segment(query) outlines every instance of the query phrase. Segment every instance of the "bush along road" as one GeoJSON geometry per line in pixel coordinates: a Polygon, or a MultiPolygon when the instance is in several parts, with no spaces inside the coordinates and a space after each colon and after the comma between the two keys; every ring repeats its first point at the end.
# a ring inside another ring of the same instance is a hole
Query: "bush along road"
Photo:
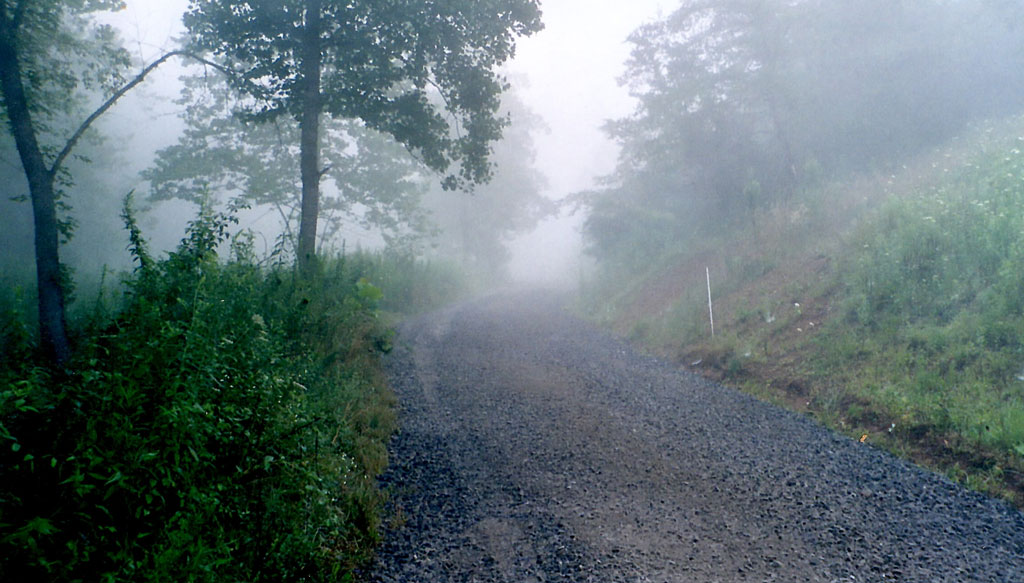
{"type": "Polygon", "coordinates": [[[805,418],[679,370],[642,354],[560,310],[559,298],[535,291],[491,296],[406,321],[388,365],[390,380],[400,400],[400,431],[391,444],[391,466],[381,479],[390,492],[393,516],[375,564],[363,576],[373,582],[521,582],[940,581],[1024,582],[1024,514],[1003,503],[966,490],[941,476],[907,464],[867,444],[829,432],[805,418]]]}

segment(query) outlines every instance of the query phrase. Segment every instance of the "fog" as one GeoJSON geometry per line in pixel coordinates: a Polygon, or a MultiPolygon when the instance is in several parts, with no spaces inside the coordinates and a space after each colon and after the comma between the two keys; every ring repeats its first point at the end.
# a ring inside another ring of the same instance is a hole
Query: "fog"
{"type": "MultiPolygon", "coordinates": [[[[485,245],[443,214],[510,213],[509,207],[456,201],[512,196],[523,215],[507,227],[490,227],[492,238],[509,244],[510,252],[476,259],[504,264],[515,281],[575,285],[591,259],[584,246],[605,263],[659,255],[685,235],[718,224],[740,223],[820,180],[863,171],[886,171],[920,150],[942,143],[973,121],[1017,111],[1022,61],[1014,35],[998,31],[1012,5],[967,2],[932,11],[925,2],[898,9],[884,3],[887,18],[875,20],[870,7],[845,2],[830,8],[814,3],[738,3],[721,6],[702,1],[637,0],[633,2],[548,0],[542,4],[544,31],[518,41],[517,55],[503,70],[512,84],[508,104],[517,141],[505,150],[503,167],[524,165],[497,175],[496,186],[479,186],[473,195],[456,192],[435,196],[439,179],[419,170],[404,171],[423,180],[376,199],[364,183],[348,185],[341,176],[325,182],[325,197],[335,201],[333,231],[326,248],[378,247],[388,241],[412,241],[431,219],[449,230],[437,240],[406,244],[429,257],[431,248],[466,257],[470,247],[485,245]],[[532,195],[558,203],[587,191],[586,204],[547,208],[532,195]],[[340,190],[348,186],[368,192],[346,201],[340,190]],[[420,196],[426,196],[423,216],[409,210],[420,196]],[[814,26],[796,26],[800,18],[814,18],[814,26]],[[388,220],[368,220],[374,212],[388,220]]],[[[181,101],[182,76],[215,77],[209,68],[172,59],[119,102],[97,125],[105,140],[93,164],[73,162],[79,185],[67,195],[80,228],[64,252],[67,261],[89,273],[105,263],[123,267],[127,262],[117,209],[125,193],[135,190],[144,230],[157,249],[172,248],[197,208],[173,193],[150,200],[153,184],[142,175],[154,167],[158,151],[185,144],[187,110],[198,102],[181,101]]],[[[137,69],[177,46],[187,0],[129,0],[124,10],[98,18],[118,28],[137,69]]],[[[260,230],[263,251],[272,248],[287,209],[260,206],[242,215],[242,227],[260,230]]],[[[338,125],[333,132],[351,137],[360,129],[338,125]]],[[[28,231],[16,235],[27,246],[28,231]]],[[[27,218],[26,204],[14,211],[27,218]]]]}
{"type": "MultiPolygon", "coordinates": [[[[665,0],[641,0],[634,2],[572,0],[550,1],[543,3],[545,30],[521,42],[517,57],[510,67],[528,80],[519,89],[525,102],[545,120],[550,130],[536,136],[538,167],[548,179],[547,197],[559,201],[567,195],[594,187],[598,178],[610,174],[614,168],[619,149],[601,128],[605,121],[626,116],[636,108],[636,102],[618,82],[629,54],[628,35],[641,24],[659,16],[664,10],[665,0]]],[[[582,223],[582,214],[569,214],[567,209],[559,218],[546,220],[538,228],[515,241],[511,270],[513,277],[520,281],[551,284],[574,284],[583,260],[579,228],[582,223]]]]}
{"type": "MultiPolygon", "coordinates": [[[[553,413],[545,391],[582,370],[580,389],[554,395],[567,412],[599,384],[648,413],[658,390],[671,406],[700,393],[729,410],[696,409],[692,422],[723,425],[701,454],[707,461],[744,443],[743,465],[792,447],[784,430],[773,443],[757,433],[787,417],[776,412],[749,425],[732,415],[755,401],[716,387],[719,381],[798,412],[852,438],[845,446],[865,453],[865,471],[819,484],[821,498],[907,506],[879,466],[883,449],[916,458],[946,476],[1024,505],[1024,0],[128,0],[116,13],[94,13],[121,1],[6,0],[0,7],[0,112],[8,130],[0,141],[0,371],[11,382],[0,398],[0,469],[29,479],[0,479],[0,499],[33,499],[0,526],[0,578],[29,558],[41,572],[80,574],[93,565],[133,572],[201,547],[208,560],[234,567],[238,540],[255,574],[333,572],[344,579],[391,522],[374,492],[396,406],[376,357],[393,351],[395,371],[415,399],[439,389],[515,388],[553,413]],[[687,372],[656,371],[661,388],[626,378],[655,370],[647,355],[631,366],[621,343],[592,333],[596,326],[687,372]],[[84,131],[89,121],[169,53],[175,54],[84,131]],[[158,474],[163,494],[143,487],[158,474]],[[52,514],[53,496],[72,503],[52,514]],[[443,309],[483,291],[497,293],[443,309]]],[[[773,535],[762,557],[739,556],[740,572],[871,574],[905,573],[903,557],[879,557],[873,538],[859,563],[835,529],[825,529],[837,563],[789,561],[798,548],[773,535]]],[[[821,506],[801,504],[806,456],[763,475],[790,488],[782,498],[706,484],[773,512],[792,502],[796,541],[821,506]]],[[[595,409],[558,426],[585,430],[604,413],[595,409]]],[[[910,485],[922,509],[935,509],[936,490],[910,485]]],[[[840,438],[814,430],[807,437],[830,454],[840,438]]],[[[505,395],[494,393],[468,413],[487,416],[505,395]]],[[[971,540],[1013,562],[1004,541],[971,540]]],[[[512,409],[493,427],[529,428],[512,409]]],[[[958,576],[986,576],[960,553],[958,576]]],[[[924,560],[951,549],[909,543],[924,560]]],[[[677,564],[659,552],[657,574],[677,564]]],[[[909,532],[897,521],[887,527],[899,538],[909,532]]],[[[542,561],[577,571],[557,556],[542,561]]]]}
{"type": "MultiPolygon", "coordinates": [[[[540,34],[520,40],[516,58],[507,68],[522,102],[543,119],[546,128],[533,134],[537,152],[536,167],[547,180],[543,195],[558,202],[569,194],[594,187],[597,178],[611,173],[618,151],[614,143],[600,128],[605,121],[630,114],[637,104],[617,82],[630,51],[625,39],[633,29],[663,13],[664,0],[648,0],[626,3],[608,1],[564,0],[543,3],[545,28],[540,34]]],[[[569,214],[568,209],[555,218],[545,219],[535,230],[519,235],[511,244],[513,252],[509,267],[513,279],[533,283],[572,282],[579,272],[582,255],[580,236],[581,214],[569,214]]],[[[171,103],[178,91],[177,78],[187,70],[179,60],[160,70],[148,85],[145,97],[127,96],[115,116],[146,122],[131,125],[148,129],[125,137],[137,155],[131,168],[137,172],[146,164],[145,155],[173,143],[181,129],[174,115],[179,108],[171,103]]],[[[128,46],[140,62],[150,62],[174,46],[174,38],[184,32],[179,17],[188,2],[129,1],[125,10],[106,18],[121,30],[128,46]]],[[[156,230],[157,246],[166,247],[175,243],[175,234],[188,218],[190,207],[178,205],[177,211],[161,215],[177,217],[175,221],[161,220],[162,229],[152,220],[146,224],[156,230]]],[[[373,234],[347,226],[345,236],[350,245],[375,245],[373,234]]]]}
{"type": "MultiPolygon", "coordinates": [[[[541,33],[520,40],[515,59],[506,67],[516,92],[527,108],[541,117],[545,127],[533,133],[536,150],[536,167],[547,180],[542,195],[557,202],[569,194],[594,187],[598,178],[612,172],[619,149],[601,129],[605,121],[629,115],[637,105],[618,81],[630,50],[625,38],[638,26],[663,14],[665,0],[643,0],[627,3],[609,1],[549,0],[543,3],[545,29],[541,33]]],[[[189,69],[180,59],[162,66],[138,94],[124,97],[104,129],[117,135],[116,142],[130,144],[131,158],[124,168],[132,177],[151,163],[151,156],[175,141],[183,128],[177,116],[182,108],[173,103],[181,86],[177,79],[189,69]]],[[[557,217],[545,219],[536,229],[519,235],[511,244],[513,254],[508,269],[515,280],[532,283],[573,283],[578,276],[582,254],[580,236],[581,214],[570,214],[567,209],[557,217]]],[[[188,3],[183,0],[130,0],[125,10],[103,17],[121,31],[128,47],[139,62],[148,63],[175,47],[175,38],[185,32],[179,18],[188,3]]],[[[143,223],[159,249],[173,246],[194,209],[191,205],[161,203],[160,220],[151,217],[143,223]]],[[[348,247],[373,246],[379,242],[371,233],[349,224],[343,232],[348,247]]],[[[247,224],[273,229],[273,221],[247,224]]],[[[132,188],[145,186],[140,180],[131,181],[132,188]]]]}

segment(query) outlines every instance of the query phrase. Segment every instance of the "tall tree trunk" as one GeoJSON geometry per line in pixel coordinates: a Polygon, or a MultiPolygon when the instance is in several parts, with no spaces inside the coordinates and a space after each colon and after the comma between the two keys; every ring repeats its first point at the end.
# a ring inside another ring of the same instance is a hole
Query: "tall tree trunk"
{"type": "Polygon", "coordinates": [[[779,23],[779,15],[773,11],[773,7],[764,2],[758,4],[754,13],[755,22],[760,22],[761,26],[757,28],[757,42],[762,61],[763,75],[762,91],[768,108],[775,138],[782,150],[782,172],[778,178],[782,181],[782,195],[788,199],[798,180],[798,171],[790,142],[779,103],[779,88],[783,87],[778,69],[782,50],[779,46],[779,40],[787,37],[786,30],[775,30],[779,23]],[[771,37],[766,31],[768,26],[771,26],[774,33],[771,37]]]}
{"type": "Polygon", "coordinates": [[[35,250],[37,274],[39,319],[41,345],[56,364],[63,364],[70,359],[70,348],[65,325],[64,296],[60,274],[58,223],[56,213],[55,175],[47,167],[38,143],[23,85],[17,47],[15,26],[6,13],[0,13],[0,88],[12,133],[28,180],[34,216],[35,250]]]}
{"type": "Polygon", "coordinates": [[[302,185],[302,197],[297,260],[301,272],[308,273],[315,259],[321,176],[319,165],[319,130],[321,110],[321,68],[322,64],[321,39],[322,5],[320,0],[307,0],[301,69],[304,83],[300,124],[300,165],[302,185]]]}

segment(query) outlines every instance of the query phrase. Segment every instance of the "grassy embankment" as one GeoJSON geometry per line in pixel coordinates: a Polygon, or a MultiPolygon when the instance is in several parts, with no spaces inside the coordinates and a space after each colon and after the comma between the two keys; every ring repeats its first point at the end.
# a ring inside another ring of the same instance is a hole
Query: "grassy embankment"
{"type": "Polygon", "coordinates": [[[363,253],[324,261],[312,279],[297,278],[290,267],[262,267],[242,238],[233,243],[231,260],[219,261],[215,251],[225,239],[230,218],[207,213],[194,222],[181,246],[165,260],[153,260],[134,229],[132,251],[141,267],[117,290],[100,296],[74,319],[76,357],[65,372],[43,367],[32,346],[32,301],[4,288],[0,380],[0,580],[130,581],[346,581],[376,542],[383,498],[373,479],[386,465],[386,442],[395,428],[394,399],[383,383],[378,356],[389,348],[390,337],[380,310],[405,311],[452,293],[454,280],[443,271],[410,261],[363,253]]]}
{"type": "Polygon", "coordinates": [[[1024,507],[1024,136],[1024,119],[1016,118],[979,129],[894,171],[809,190],[756,219],[753,228],[656,260],[648,272],[624,285],[613,277],[593,282],[584,295],[584,307],[598,319],[656,353],[760,397],[814,416],[826,425],[940,471],[964,483],[1024,507]],[[710,267],[716,334],[710,337],[705,267],[710,267]]]}

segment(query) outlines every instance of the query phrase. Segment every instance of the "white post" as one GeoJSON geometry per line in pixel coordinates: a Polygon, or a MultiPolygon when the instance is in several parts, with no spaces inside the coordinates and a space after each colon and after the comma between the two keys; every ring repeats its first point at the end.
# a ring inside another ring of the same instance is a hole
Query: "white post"
{"type": "Polygon", "coordinates": [[[711,329],[711,333],[712,339],[714,336],[714,326],[713,311],[711,295],[711,289],[709,267],[706,267],[708,298],[709,313],[711,329]]]}

